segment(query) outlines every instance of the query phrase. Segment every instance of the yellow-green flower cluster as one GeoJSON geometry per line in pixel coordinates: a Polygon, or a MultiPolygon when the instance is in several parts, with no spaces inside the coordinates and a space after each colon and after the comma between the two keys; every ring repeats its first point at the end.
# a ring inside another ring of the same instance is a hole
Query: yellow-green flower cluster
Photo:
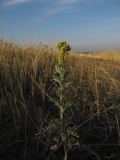
{"type": "Polygon", "coordinates": [[[59,50],[58,63],[58,65],[63,65],[65,61],[66,60],[68,55],[67,51],[70,51],[71,49],[71,47],[66,43],[68,42],[58,42],[57,47],[59,50]]]}

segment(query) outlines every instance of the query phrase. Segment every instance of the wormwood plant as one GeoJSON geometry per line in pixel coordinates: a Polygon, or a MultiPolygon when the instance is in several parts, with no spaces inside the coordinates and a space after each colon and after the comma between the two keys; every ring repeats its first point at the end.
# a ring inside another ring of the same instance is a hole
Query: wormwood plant
{"type": "Polygon", "coordinates": [[[67,42],[59,42],[57,45],[58,50],[59,48],[59,53],[57,61],[57,63],[55,66],[55,70],[53,78],[53,82],[55,83],[55,87],[54,88],[56,97],[55,98],[51,98],[50,96],[50,99],[54,104],[55,107],[57,107],[58,114],[59,116],[58,118],[54,118],[48,125],[46,128],[46,132],[50,134],[51,140],[51,149],[53,150],[57,150],[63,147],[64,151],[64,160],[67,160],[68,158],[68,152],[75,146],[79,145],[78,141],[77,128],[78,127],[73,124],[72,125],[72,120],[66,116],[66,112],[68,111],[71,106],[72,103],[68,99],[68,88],[70,84],[71,83],[67,81],[67,67],[68,53],[71,49],[67,42]]]}

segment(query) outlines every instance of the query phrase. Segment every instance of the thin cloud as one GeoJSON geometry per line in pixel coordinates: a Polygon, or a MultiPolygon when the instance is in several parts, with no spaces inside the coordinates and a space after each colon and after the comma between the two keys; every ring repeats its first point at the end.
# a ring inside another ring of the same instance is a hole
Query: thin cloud
{"type": "Polygon", "coordinates": [[[37,19],[41,22],[48,17],[53,16],[57,14],[61,14],[62,12],[62,14],[68,11],[70,9],[67,7],[60,7],[56,6],[55,8],[49,9],[44,11],[37,19]]]}
{"type": "Polygon", "coordinates": [[[56,8],[46,11],[45,15],[46,13],[46,17],[47,15],[50,16],[55,15],[61,13],[63,13],[70,12],[71,8],[69,7],[60,7],[56,8]]]}
{"type": "Polygon", "coordinates": [[[84,0],[50,0],[52,1],[48,1],[52,3],[51,4],[53,3],[55,5],[53,5],[47,9],[44,10],[44,11],[37,19],[41,22],[48,17],[60,14],[68,13],[72,13],[77,11],[77,9],[73,7],[75,7],[74,4],[80,3],[80,2],[84,0]]]}
{"type": "Polygon", "coordinates": [[[28,2],[31,2],[33,0],[5,0],[3,4],[3,6],[11,6],[20,4],[28,2]]]}
{"type": "Polygon", "coordinates": [[[68,5],[75,4],[79,2],[79,0],[59,0],[58,3],[62,5],[68,5]]]}
{"type": "Polygon", "coordinates": [[[68,13],[66,14],[70,13],[73,13],[79,11],[77,9],[73,9],[73,7],[71,6],[57,6],[54,8],[52,8],[44,11],[37,19],[41,22],[47,18],[53,16],[58,15],[65,14],[68,13]]]}

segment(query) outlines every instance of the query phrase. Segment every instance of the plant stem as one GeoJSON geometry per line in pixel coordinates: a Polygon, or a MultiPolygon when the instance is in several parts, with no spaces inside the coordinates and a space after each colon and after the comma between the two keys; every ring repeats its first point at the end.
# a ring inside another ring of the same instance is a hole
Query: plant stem
{"type": "Polygon", "coordinates": [[[64,147],[64,160],[68,160],[68,152],[64,147]]]}
{"type": "Polygon", "coordinates": [[[63,113],[64,113],[62,109],[60,111],[60,115],[61,121],[63,118],[63,113]]]}
{"type": "MultiPolygon", "coordinates": [[[[63,132],[63,113],[64,113],[62,109],[61,108],[60,113],[61,125],[61,131],[63,132]]],[[[62,137],[62,142],[63,140],[63,134],[62,132],[61,139],[62,137]]]]}

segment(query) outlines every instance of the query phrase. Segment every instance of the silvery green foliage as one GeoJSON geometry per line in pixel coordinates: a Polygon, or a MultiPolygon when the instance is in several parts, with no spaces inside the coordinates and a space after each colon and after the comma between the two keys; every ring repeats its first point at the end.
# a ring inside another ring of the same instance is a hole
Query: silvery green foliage
{"type": "Polygon", "coordinates": [[[79,142],[78,140],[79,136],[77,134],[77,126],[73,125],[71,122],[71,120],[64,117],[61,121],[59,118],[57,119],[52,120],[46,128],[45,127],[46,132],[49,132],[51,136],[51,149],[56,150],[62,145],[68,150],[72,149],[73,147],[77,147],[79,146],[79,142]],[[61,125],[62,123],[62,127],[61,125]]]}
{"type": "Polygon", "coordinates": [[[47,126],[44,130],[47,133],[49,133],[51,142],[51,148],[52,150],[56,150],[61,146],[65,147],[64,148],[65,153],[66,153],[75,146],[78,146],[79,144],[78,140],[79,136],[77,134],[77,126],[75,126],[71,119],[66,116],[68,114],[66,114],[68,110],[72,105],[71,101],[69,99],[68,101],[69,94],[68,90],[70,83],[67,79],[67,74],[65,65],[67,65],[66,63],[68,56],[67,50],[68,51],[70,50],[70,46],[65,42],[62,42],[57,44],[57,46],[59,50],[58,61],[55,67],[55,73],[54,71],[53,81],[55,85],[54,89],[55,93],[55,98],[49,97],[52,102],[53,102],[55,107],[57,107],[59,113],[59,117],[56,119],[51,120],[47,126]]]}

